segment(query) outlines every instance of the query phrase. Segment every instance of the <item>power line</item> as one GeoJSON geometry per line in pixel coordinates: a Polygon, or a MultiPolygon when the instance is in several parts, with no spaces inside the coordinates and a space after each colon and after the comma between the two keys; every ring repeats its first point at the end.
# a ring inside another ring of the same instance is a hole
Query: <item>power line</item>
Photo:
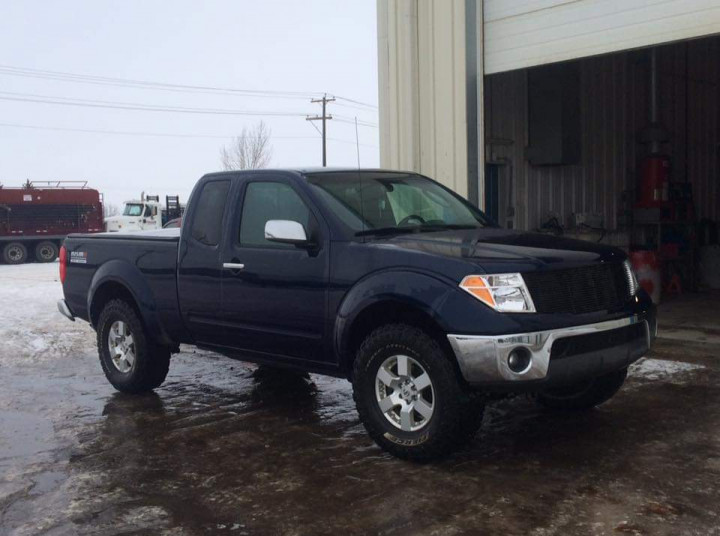
{"type": "Polygon", "coordinates": [[[372,104],[366,103],[356,100],[336,95],[333,96],[337,99],[341,100],[355,104],[361,106],[371,108],[377,110],[379,106],[372,104]]]}
{"type": "Polygon", "coordinates": [[[59,71],[53,71],[16,67],[5,65],[0,65],[0,74],[6,75],[36,78],[70,82],[122,87],[204,93],[220,93],[233,94],[252,97],[271,97],[304,99],[323,94],[320,92],[283,91],[267,90],[256,90],[211,86],[183,84],[178,84],[140,80],[79,74],[59,71]]]}
{"type": "MultiPolygon", "coordinates": [[[[206,108],[195,108],[175,106],[166,106],[123,101],[110,101],[86,99],[27,93],[6,92],[0,91],[0,100],[27,102],[72,106],[140,111],[224,115],[267,116],[300,117],[307,117],[305,113],[297,112],[264,111],[206,108]]],[[[344,123],[355,124],[355,119],[344,115],[334,115],[337,120],[344,123]]],[[[335,101],[335,98],[322,97],[324,98],[310,100],[313,103],[326,103],[335,101]]],[[[376,128],[378,124],[367,121],[359,120],[357,125],[376,128]]],[[[316,116],[317,119],[322,119],[322,116],[316,116]]]]}
{"type": "MultiPolygon", "coordinates": [[[[0,122],[0,127],[4,127],[48,131],[73,132],[81,133],[146,137],[192,138],[205,139],[222,139],[229,140],[243,136],[225,135],[215,135],[193,134],[171,133],[146,132],[138,131],[126,131],[61,127],[57,127],[0,122]]],[[[305,139],[312,140],[317,140],[318,136],[278,136],[272,135],[270,139],[295,140],[305,139]]],[[[355,141],[333,138],[328,138],[329,141],[351,144],[355,144],[355,141]]],[[[369,147],[377,147],[376,145],[368,144],[360,144],[369,147]]]]}
{"type": "Polygon", "coordinates": [[[345,103],[341,102],[336,102],[336,105],[341,107],[358,111],[368,113],[375,115],[377,114],[377,110],[345,103]]]}
{"type": "Polygon", "coordinates": [[[6,92],[0,92],[0,100],[41,103],[48,104],[125,110],[199,114],[222,115],[268,116],[303,117],[305,113],[295,112],[261,111],[203,108],[196,108],[169,106],[161,106],[130,102],[81,99],[33,94],[6,92]]]}
{"type": "MultiPolygon", "coordinates": [[[[356,120],[353,118],[341,115],[335,115],[335,119],[340,122],[345,123],[356,124],[356,120]]],[[[368,127],[374,128],[378,128],[378,124],[366,121],[358,120],[357,123],[358,125],[368,127]]]]}
{"type": "MultiPolygon", "coordinates": [[[[135,136],[168,137],[179,138],[200,138],[221,139],[244,138],[252,138],[253,136],[213,135],[170,133],[147,132],[139,131],[123,131],[99,129],[92,129],[44,126],[0,122],[0,127],[9,127],[26,129],[54,131],[90,133],[135,136]]],[[[270,136],[274,139],[317,139],[317,136],[270,136]]]]}
{"type": "MultiPolygon", "coordinates": [[[[275,98],[304,99],[324,95],[320,92],[298,91],[259,90],[185,84],[179,84],[112,77],[107,77],[49,70],[45,70],[11,66],[7,65],[0,65],[0,75],[25,77],[75,83],[107,86],[201,94],[221,94],[260,98],[275,98]]],[[[337,105],[363,111],[376,111],[378,107],[376,105],[341,96],[333,95],[339,101],[337,105]]]]}

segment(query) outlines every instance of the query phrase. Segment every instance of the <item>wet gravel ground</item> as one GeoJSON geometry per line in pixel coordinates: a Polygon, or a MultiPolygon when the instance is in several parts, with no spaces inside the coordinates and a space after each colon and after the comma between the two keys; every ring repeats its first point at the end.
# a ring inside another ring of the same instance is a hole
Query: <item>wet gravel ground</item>
{"type": "Polygon", "coordinates": [[[358,420],[347,381],[280,374],[188,348],[173,359],[167,382],[153,394],[132,397],[114,392],[102,375],[93,347],[93,333],[84,324],[69,324],[62,338],[56,331],[66,324],[46,318],[43,327],[29,326],[21,311],[14,329],[27,331],[28,342],[0,346],[0,535],[131,534],[203,535],[208,534],[439,534],[568,535],[603,534],[720,535],[720,367],[716,356],[720,346],[661,339],[650,357],[636,366],[624,389],[608,405],[584,414],[542,411],[524,396],[491,404],[482,431],[469,448],[440,463],[420,465],[399,461],[383,453],[369,440],[358,420]],[[57,348],[36,343],[42,332],[57,348]]]}

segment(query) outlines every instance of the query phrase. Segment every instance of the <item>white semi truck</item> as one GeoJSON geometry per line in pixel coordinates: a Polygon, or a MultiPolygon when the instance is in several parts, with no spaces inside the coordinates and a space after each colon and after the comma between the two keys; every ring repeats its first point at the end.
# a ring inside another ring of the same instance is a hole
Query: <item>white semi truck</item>
{"type": "Polygon", "coordinates": [[[130,200],[125,202],[122,214],[117,216],[108,217],[104,219],[106,231],[111,232],[121,232],[161,229],[166,221],[182,216],[182,207],[179,202],[178,196],[167,196],[165,208],[159,201],[159,196],[147,196],[142,193],[140,200],[130,200]]]}

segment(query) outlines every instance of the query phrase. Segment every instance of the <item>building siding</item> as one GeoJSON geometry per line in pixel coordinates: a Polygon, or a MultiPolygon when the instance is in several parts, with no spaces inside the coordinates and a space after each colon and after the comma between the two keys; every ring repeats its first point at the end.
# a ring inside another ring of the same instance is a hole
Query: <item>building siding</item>
{"type": "Polygon", "coordinates": [[[388,168],[415,171],[434,177],[464,196],[468,193],[465,30],[465,0],[378,0],[378,44],[381,151],[381,165],[388,168]]]}

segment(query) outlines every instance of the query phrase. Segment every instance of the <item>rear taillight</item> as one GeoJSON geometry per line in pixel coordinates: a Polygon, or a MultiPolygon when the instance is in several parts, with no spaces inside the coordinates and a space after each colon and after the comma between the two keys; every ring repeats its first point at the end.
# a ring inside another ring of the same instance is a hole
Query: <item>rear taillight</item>
{"type": "Polygon", "coordinates": [[[67,265],[67,251],[65,246],[61,246],[59,254],[59,274],[61,283],[64,283],[66,277],[67,265]]]}

